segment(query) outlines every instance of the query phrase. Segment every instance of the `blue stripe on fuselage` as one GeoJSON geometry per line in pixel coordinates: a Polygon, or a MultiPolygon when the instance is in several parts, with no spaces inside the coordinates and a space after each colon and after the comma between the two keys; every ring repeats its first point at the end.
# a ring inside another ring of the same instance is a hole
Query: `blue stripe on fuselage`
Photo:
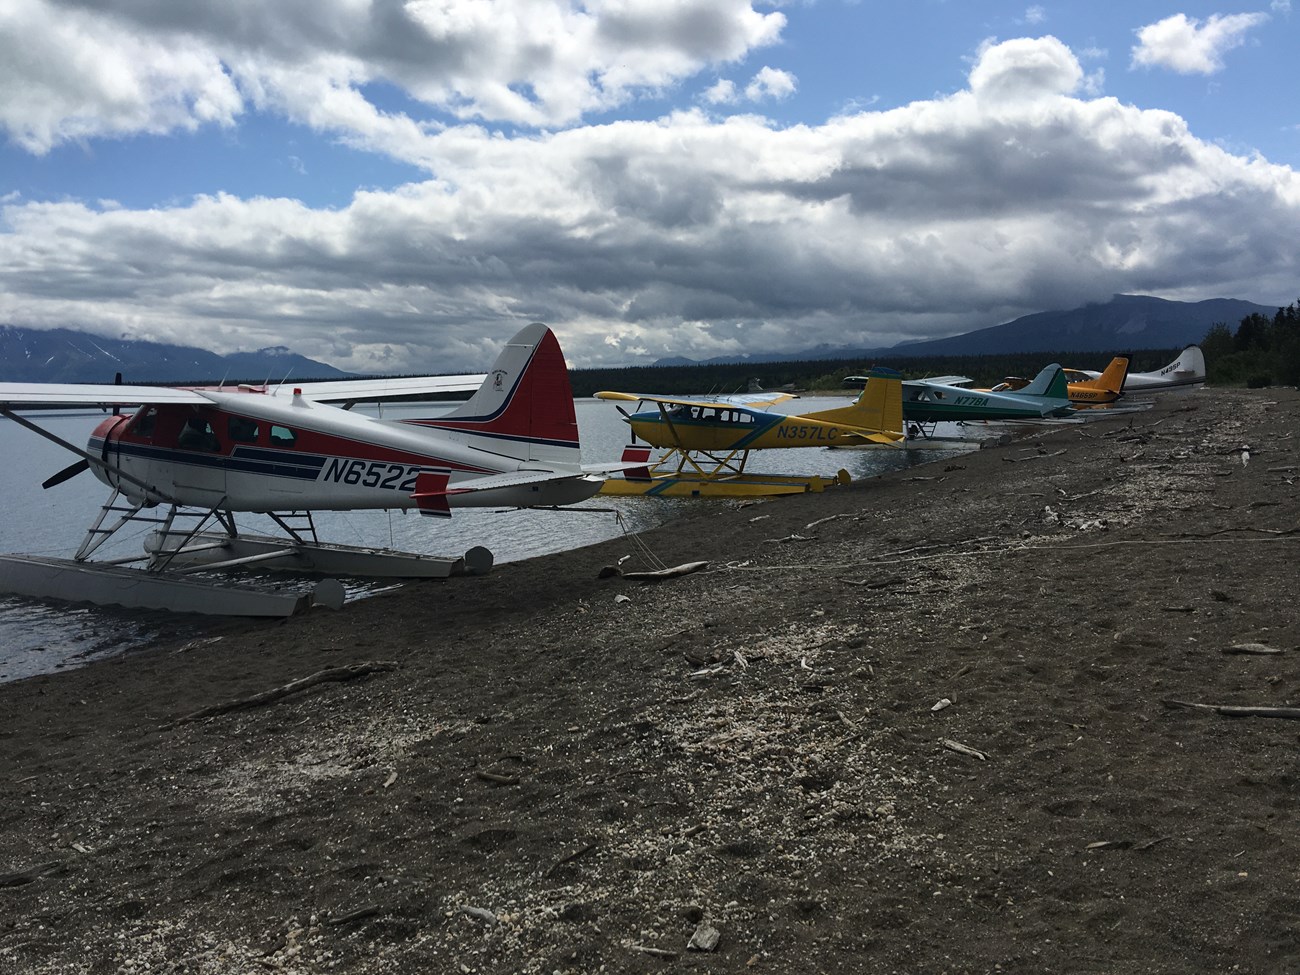
{"type": "MultiPolygon", "coordinates": [[[[242,445],[237,445],[230,456],[196,451],[125,442],[119,440],[113,444],[122,456],[158,462],[184,464],[215,469],[307,480],[317,480],[326,462],[326,456],[242,445]]],[[[89,445],[90,453],[103,452],[103,438],[92,438],[89,445]]]]}

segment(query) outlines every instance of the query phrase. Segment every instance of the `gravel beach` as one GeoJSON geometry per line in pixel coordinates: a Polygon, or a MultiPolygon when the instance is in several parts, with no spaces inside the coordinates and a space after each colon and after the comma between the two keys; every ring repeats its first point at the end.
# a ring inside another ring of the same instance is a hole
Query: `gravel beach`
{"type": "Polygon", "coordinates": [[[1300,614],[1296,596],[1300,547],[1300,395],[1278,390],[1207,390],[1162,399],[1149,411],[1039,431],[1011,443],[816,494],[757,503],[708,502],[659,530],[498,568],[486,577],[430,582],[282,622],[213,623],[199,639],[175,640],[75,670],[0,685],[0,973],[284,973],[893,972],[1268,973],[1300,970],[1300,766],[1300,614]],[[623,558],[624,572],[707,561],[704,569],[657,583],[600,573],[623,558]],[[1276,709],[1245,717],[1177,703],[1276,709]]]}

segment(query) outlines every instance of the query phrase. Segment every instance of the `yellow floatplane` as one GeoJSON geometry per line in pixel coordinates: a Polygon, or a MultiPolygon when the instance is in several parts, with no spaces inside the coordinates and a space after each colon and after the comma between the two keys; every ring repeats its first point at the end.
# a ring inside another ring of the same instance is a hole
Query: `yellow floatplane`
{"type": "Polygon", "coordinates": [[[621,495],[742,497],[817,492],[837,483],[847,483],[850,477],[843,469],[830,477],[753,474],[745,471],[750,452],[759,449],[842,446],[870,443],[900,445],[904,438],[900,373],[879,367],[872,370],[859,398],[850,406],[798,415],[770,412],[773,405],[795,398],[789,393],[766,392],[708,399],[676,398],[649,394],[604,391],[594,394],[604,400],[650,404],[649,408],[630,413],[619,407],[632,431],[633,443],[624,451],[623,462],[644,461],[646,465],[605,481],[601,493],[621,495]],[[652,447],[666,451],[658,460],[651,461],[652,447]]]}

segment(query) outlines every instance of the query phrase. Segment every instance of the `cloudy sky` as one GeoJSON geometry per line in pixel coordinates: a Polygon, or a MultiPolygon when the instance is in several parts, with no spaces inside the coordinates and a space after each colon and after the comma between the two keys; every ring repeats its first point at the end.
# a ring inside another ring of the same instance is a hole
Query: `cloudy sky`
{"type": "Polygon", "coordinates": [[[229,350],[279,344],[357,372],[483,369],[504,340],[529,320],[553,325],[573,366],[640,363],[668,354],[705,355],[932,338],[1126,292],[1188,300],[1224,296],[1283,305],[1300,298],[1300,95],[1294,63],[1300,35],[1290,1],[1007,4],[998,0],[254,0],[6,0],[0,7],[0,325],[65,327],[229,350]]]}

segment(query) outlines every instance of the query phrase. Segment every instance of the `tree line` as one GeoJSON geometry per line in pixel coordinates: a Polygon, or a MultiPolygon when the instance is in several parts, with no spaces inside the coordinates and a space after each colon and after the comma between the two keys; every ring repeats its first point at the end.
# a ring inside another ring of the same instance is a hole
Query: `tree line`
{"type": "Polygon", "coordinates": [[[1208,380],[1211,385],[1231,385],[1255,388],[1277,385],[1300,386],[1300,307],[1294,302],[1285,308],[1279,308],[1272,318],[1259,313],[1254,313],[1242,319],[1234,331],[1225,323],[1215,323],[1200,343],[1206,359],[1208,380]]]}
{"type": "MultiPolygon", "coordinates": [[[[811,392],[839,392],[847,376],[864,375],[876,364],[900,371],[905,379],[920,379],[943,375],[961,375],[974,379],[977,386],[991,386],[1010,376],[1033,377],[1044,366],[1055,361],[1069,368],[1103,370],[1114,354],[1129,354],[1131,372],[1156,371],[1171,362],[1182,348],[1118,350],[1113,353],[1046,352],[940,356],[892,356],[863,361],[841,359],[621,367],[570,370],[575,397],[588,397],[601,389],[665,395],[725,395],[748,391],[753,381],[765,389],[791,388],[811,392]]],[[[1261,387],[1273,385],[1300,385],[1300,301],[1279,309],[1272,318],[1256,312],[1242,319],[1235,331],[1225,323],[1214,323],[1200,344],[1207,362],[1207,383],[1214,385],[1261,387]]]]}
{"type": "MultiPolygon", "coordinates": [[[[747,391],[752,380],[765,389],[793,388],[800,391],[842,393],[846,376],[865,375],[875,364],[900,371],[905,379],[921,379],[945,375],[961,375],[971,378],[980,386],[992,386],[1010,376],[1033,377],[1046,365],[1055,361],[1069,368],[1103,370],[1113,355],[1106,353],[1062,352],[937,356],[893,356],[861,361],[851,359],[774,361],[758,363],[645,366],[570,370],[570,378],[576,397],[588,397],[601,390],[668,395],[726,395],[747,391]]],[[[1181,349],[1158,349],[1131,352],[1131,371],[1152,371],[1169,363],[1181,349]]]]}

